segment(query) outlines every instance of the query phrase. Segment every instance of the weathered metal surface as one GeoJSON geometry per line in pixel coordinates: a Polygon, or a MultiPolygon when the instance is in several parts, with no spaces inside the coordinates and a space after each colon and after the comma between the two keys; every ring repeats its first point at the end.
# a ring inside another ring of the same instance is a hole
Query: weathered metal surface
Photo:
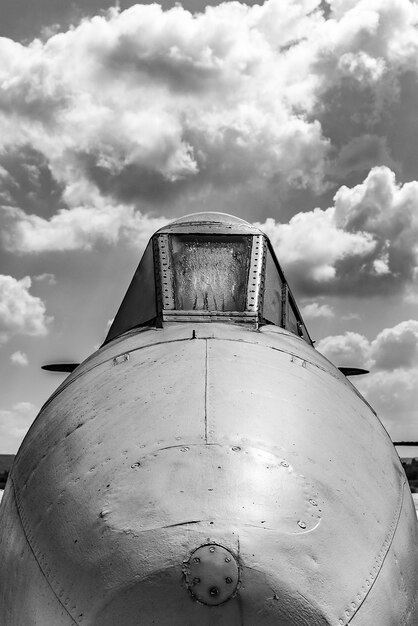
{"type": "Polygon", "coordinates": [[[253,237],[253,241],[251,253],[251,259],[249,273],[247,296],[247,310],[258,313],[260,308],[264,291],[265,275],[266,249],[266,244],[265,239],[261,235],[253,237]]]}
{"type": "Polygon", "coordinates": [[[200,213],[196,213],[184,216],[171,222],[157,231],[157,234],[169,234],[173,232],[178,233],[191,234],[195,233],[202,234],[225,234],[226,230],[230,235],[240,234],[263,235],[262,231],[246,221],[240,218],[228,214],[216,212],[204,212],[200,213]]]}
{"type": "Polygon", "coordinates": [[[162,327],[165,322],[183,322],[232,321],[238,323],[247,323],[255,328],[267,321],[279,325],[304,339],[309,345],[313,344],[268,238],[261,231],[245,221],[221,213],[201,213],[176,220],[156,233],[148,245],[119,310],[105,340],[104,345],[133,328],[146,325],[162,327]]]}
{"type": "Polygon", "coordinates": [[[95,353],[68,377],[37,418],[15,460],[9,488],[1,507],[0,622],[6,626],[64,626],[68,623],[95,626],[143,624],[296,625],[414,626],[418,620],[416,597],[418,581],[417,527],[413,505],[398,457],[383,427],[343,374],[304,341],[278,327],[266,326],[258,332],[242,326],[218,323],[185,323],[127,333],[95,353]],[[199,578],[189,561],[198,548],[209,544],[221,546],[236,558],[240,578],[230,598],[215,606],[206,601],[211,586],[220,589],[212,598],[225,596],[218,581],[190,594],[190,577],[199,578]],[[23,573],[27,553],[29,575],[23,573]]]}
{"type": "Polygon", "coordinates": [[[218,544],[212,543],[200,546],[194,551],[186,562],[183,569],[187,586],[193,597],[205,605],[214,606],[223,604],[237,594],[240,581],[239,566],[235,556],[228,550],[218,544]]]}
{"type": "Polygon", "coordinates": [[[18,626],[35,625],[56,626],[73,626],[74,622],[64,605],[68,597],[57,598],[33,553],[33,537],[28,538],[23,530],[21,517],[17,509],[11,481],[8,481],[1,504],[0,515],[0,623],[4,626],[18,626]]]}

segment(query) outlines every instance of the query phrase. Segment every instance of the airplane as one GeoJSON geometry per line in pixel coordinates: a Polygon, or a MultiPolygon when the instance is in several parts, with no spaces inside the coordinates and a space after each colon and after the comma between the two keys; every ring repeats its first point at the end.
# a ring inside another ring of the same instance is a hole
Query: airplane
{"type": "Polygon", "coordinates": [[[13,464],[0,509],[0,623],[4,626],[112,626],[116,625],[203,626],[412,626],[418,624],[418,527],[408,483],[394,446],[376,415],[345,374],[320,354],[314,346],[270,242],[262,231],[239,218],[219,213],[197,213],[175,220],[152,236],[102,347],[80,364],[64,364],[69,375],[44,405],[24,439],[13,464]]]}

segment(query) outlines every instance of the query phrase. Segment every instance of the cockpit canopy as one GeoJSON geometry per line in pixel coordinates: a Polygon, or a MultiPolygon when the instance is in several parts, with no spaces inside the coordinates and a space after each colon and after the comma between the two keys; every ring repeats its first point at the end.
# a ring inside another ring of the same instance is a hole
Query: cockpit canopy
{"type": "Polygon", "coordinates": [[[180,218],[156,232],[150,240],[123,301],[106,338],[105,344],[134,327],[153,324],[160,326],[167,322],[205,321],[225,321],[250,324],[255,327],[269,323],[282,327],[312,343],[301,316],[270,243],[265,234],[244,220],[221,213],[197,213],[180,218]]]}

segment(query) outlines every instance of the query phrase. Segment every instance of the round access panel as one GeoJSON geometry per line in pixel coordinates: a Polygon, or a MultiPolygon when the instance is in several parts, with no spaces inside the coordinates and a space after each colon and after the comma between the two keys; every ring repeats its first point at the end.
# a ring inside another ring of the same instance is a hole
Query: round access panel
{"type": "Polygon", "coordinates": [[[225,602],[235,595],[239,582],[239,566],[236,559],[232,553],[224,547],[217,544],[207,544],[199,547],[192,553],[189,559],[186,563],[184,569],[187,586],[194,598],[207,605],[218,605],[225,602]]]}

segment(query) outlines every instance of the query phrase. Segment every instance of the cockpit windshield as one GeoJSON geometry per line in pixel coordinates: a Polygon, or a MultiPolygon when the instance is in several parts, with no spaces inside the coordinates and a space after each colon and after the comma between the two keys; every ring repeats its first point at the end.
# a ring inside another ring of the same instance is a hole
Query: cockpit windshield
{"type": "Polygon", "coordinates": [[[246,307],[248,275],[251,252],[251,237],[243,236],[173,235],[171,239],[172,251],[172,264],[174,288],[175,309],[185,311],[217,311],[221,312],[232,311],[243,312],[246,307]]]}
{"type": "Polygon", "coordinates": [[[215,213],[201,213],[180,218],[157,231],[150,241],[104,343],[106,343],[134,327],[154,325],[158,328],[170,323],[199,322],[219,322],[243,324],[255,328],[267,324],[273,324],[287,330],[308,342],[312,343],[292,294],[268,238],[256,227],[236,217],[215,213]]]}

